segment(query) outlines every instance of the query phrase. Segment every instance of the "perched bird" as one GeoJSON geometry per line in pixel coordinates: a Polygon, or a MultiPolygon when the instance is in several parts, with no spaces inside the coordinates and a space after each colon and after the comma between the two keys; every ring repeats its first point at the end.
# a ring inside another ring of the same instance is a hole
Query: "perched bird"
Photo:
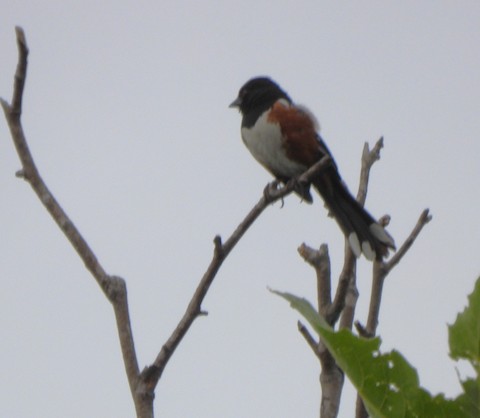
{"type": "MultiPolygon", "coordinates": [[[[335,219],[346,237],[354,254],[358,257],[363,253],[367,259],[382,258],[388,253],[388,248],[395,249],[394,240],[385,230],[353,197],[342,180],[332,156],[318,132],[318,125],[312,113],[304,107],[294,104],[286,92],[268,77],[257,77],[246,82],[241,88],[236,98],[229,107],[238,108],[242,115],[241,134],[243,141],[255,159],[280,181],[284,183],[300,175],[326,155],[331,158],[331,163],[310,181],[323,199],[328,210],[335,219]]],[[[295,190],[308,203],[312,202],[308,184],[295,190]]]]}

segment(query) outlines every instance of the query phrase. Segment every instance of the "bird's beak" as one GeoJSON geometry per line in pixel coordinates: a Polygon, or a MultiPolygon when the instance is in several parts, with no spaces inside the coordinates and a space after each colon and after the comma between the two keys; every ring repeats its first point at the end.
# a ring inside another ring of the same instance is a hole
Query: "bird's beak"
{"type": "Polygon", "coordinates": [[[229,108],[239,108],[241,104],[241,102],[242,102],[240,97],[237,97],[229,106],[229,108]]]}

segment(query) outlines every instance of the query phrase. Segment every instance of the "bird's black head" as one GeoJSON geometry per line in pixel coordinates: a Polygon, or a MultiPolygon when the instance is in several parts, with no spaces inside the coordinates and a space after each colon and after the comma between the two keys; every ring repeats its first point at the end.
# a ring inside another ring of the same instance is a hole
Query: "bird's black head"
{"type": "Polygon", "coordinates": [[[292,101],[287,94],[273,81],[267,77],[257,77],[250,80],[243,85],[239,91],[238,96],[230,105],[230,107],[237,107],[244,116],[246,116],[250,113],[261,113],[273,105],[274,102],[282,98],[290,102],[292,101]]]}

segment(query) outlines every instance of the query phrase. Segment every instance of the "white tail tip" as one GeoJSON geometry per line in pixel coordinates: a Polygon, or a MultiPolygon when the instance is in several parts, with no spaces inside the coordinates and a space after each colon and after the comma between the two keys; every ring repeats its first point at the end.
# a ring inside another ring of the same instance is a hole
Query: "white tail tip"
{"type": "Polygon", "coordinates": [[[369,227],[370,230],[373,236],[386,245],[392,248],[395,248],[395,244],[393,239],[385,230],[382,226],[377,223],[372,223],[369,227]]]}
{"type": "Polygon", "coordinates": [[[362,241],[362,251],[365,256],[369,261],[373,261],[376,255],[375,251],[373,249],[368,241],[364,241],[363,243],[362,241]]]}
{"type": "Polygon", "coordinates": [[[358,237],[356,233],[354,232],[353,232],[349,235],[348,240],[349,244],[354,254],[357,258],[361,256],[362,251],[358,237]]]}

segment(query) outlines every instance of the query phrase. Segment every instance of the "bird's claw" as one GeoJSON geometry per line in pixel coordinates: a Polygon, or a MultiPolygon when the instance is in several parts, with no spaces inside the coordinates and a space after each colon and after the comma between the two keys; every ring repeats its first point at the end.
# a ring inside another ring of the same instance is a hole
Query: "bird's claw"
{"type": "Polygon", "coordinates": [[[274,200],[275,199],[279,189],[280,184],[281,184],[279,180],[275,180],[267,184],[263,192],[264,196],[264,198],[269,202],[274,200]]]}
{"type": "Polygon", "coordinates": [[[288,185],[292,187],[295,192],[296,193],[305,201],[308,203],[312,203],[313,201],[312,194],[311,196],[310,189],[310,183],[305,181],[300,180],[298,177],[293,177],[295,178],[291,178],[288,182],[288,185]]]}

